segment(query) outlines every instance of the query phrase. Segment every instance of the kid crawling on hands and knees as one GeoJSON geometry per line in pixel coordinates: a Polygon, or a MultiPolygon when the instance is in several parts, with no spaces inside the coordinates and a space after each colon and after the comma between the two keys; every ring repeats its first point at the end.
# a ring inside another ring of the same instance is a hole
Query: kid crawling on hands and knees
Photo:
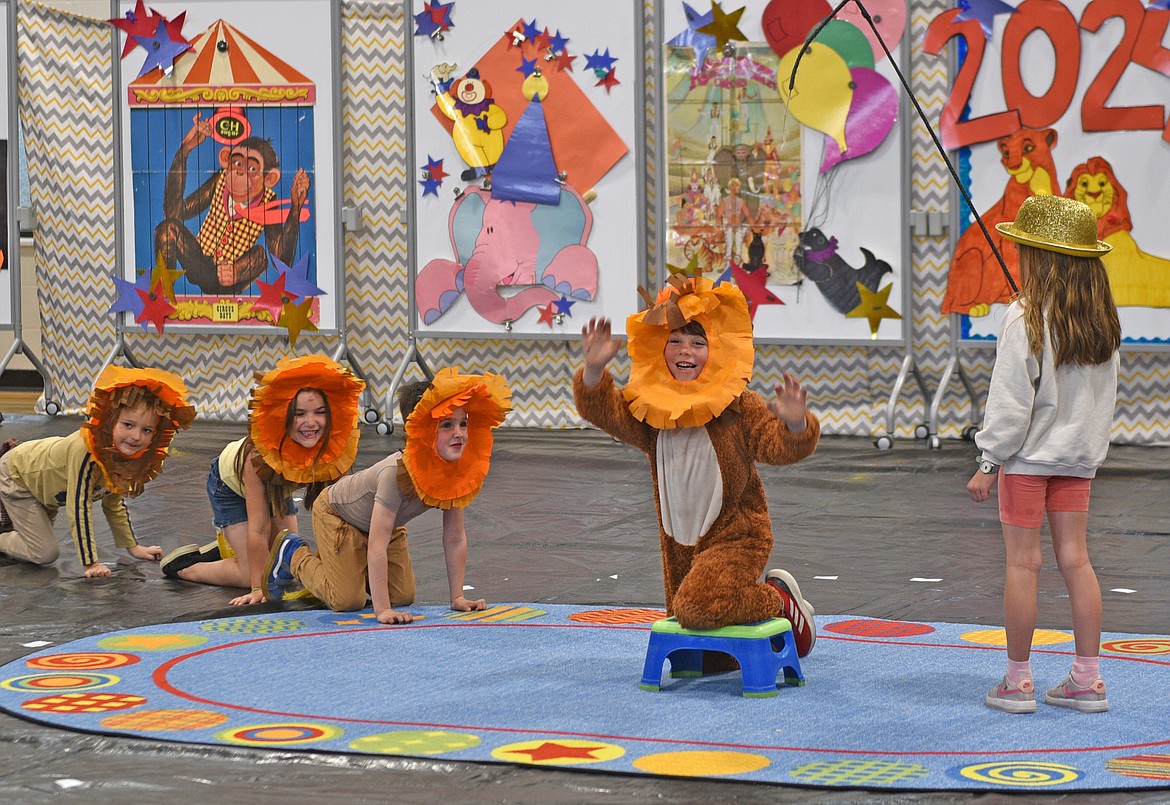
{"type": "Polygon", "coordinates": [[[806,391],[796,378],[785,372],[771,404],[746,388],[754,359],[751,320],[742,291],[730,284],[715,285],[705,278],[673,276],[652,307],[627,319],[632,376],[623,390],[618,388],[606,367],[621,348],[607,319],[593,319],[583,330],[582,348],[585,364],[574,377],[574,395],[580,415],[619,440],[644,451],[649,460],[660,529],[666,609],[686,629],[712,629],[784,616],[791,622],[799,656],[806,656],[815,642],[814,611],[787,570],[773,569],[760,581],[774,544],[767,504],[755,463],[789,464],[812,454],[819,439],[819,420],[806,409],[806,391]]]}
{"type": "Polygon", "coordinates": [[[488,472],[493,442],[492,431],[511,409],[510,392],[502,377],[495,375],[461,375],[453,367],[439,371],[431,382],[408,383],[397,392],[405,431],[405,450],[391,454],[370,467],[341,479],[317,497],[312,514],[316,553],[295,533],[286,534],[274,544],[265,575],[270,597],[276,598],[295,579],[335,611],[364,609],[368,592],[379,623],[411,623],[414,615],[400,607],[412,604],[416,595],[415,578],[408,549],[406,523],[431,508],[443,510],[443,544],[452,611],[485,610],[486,600],[465,598],[463,591],[467,546],[463,509],[476,497],[488,472]]]}
{"type": "Polygon", "coordinates": [[[0,458],[0,509],[11,519],[11,529],[0,534],[0,552],[19,560],[42,565],[53,563],[61,553],[52,527],[60,507],[67,509],[70,534],[76,546],[86,579],[109,576],[112,571],[99,561],[90,512],[93,503],[100,500],[116,544],[136,559],[158,561],[163,552],[159,546],[140,546],[133,532],[124,499],[142,494],[145,484],[159,474],[176,430],[190,427],[196,410],[186,402],[187,388],[177,376],[161,370],[108,366],[98,378],[85,410],[89,419],[73,435],[26,441],[15,446],[0,458]]]}
{"type": "Polygon", "coordinates": [[[1102,601],[1099,585],[1087,552],[1087,527],[1091,480],[1107,456],[1115,403],[1121,329],[1102,257],[1112,246],[1098,239],[1096,218],[1088,206],[1067,197],[1040,195],[1026,199],[1013,222],[996,224],[1006,239],[1019,244],[1021,296],[1008,307],[1000,329],[983,424],[974,440],[981,451],[979,467],[966,486],[972,500],[985,502],[998,479],[999,510],[1006,552],[1004,603],[1008,663],[1004,679],[984,697],[988,707],[1012,713],[1032,713],[1037,709],[1029,656],[1037,617],[1038,578],[1042,566],[1041,526],[1046,511],[1057,562],[1069,595],[1076,653],[1069,676],[1045,694],[1045,703],[1085,712],[1104,712],[1109,706],[1099,666],[1102,601]]]}
{"type": "Polygon", "coordinates": [[[221,537],[203,547],[189,543],[170,552],[162,561],[163,574],[171,578],[224,587],[250,588],[250,592],[231,599],[232,606],[264,602],[263,565],[279,532],[297,529],[296,508],[291,495],[300,487],[306,487],[305,504],[310,507],[323,486],[332,482],[349,470],[356,458],[359,439],[360,396],[365,384],[344,367],[322,354],[280,360],[273,370],[257,376],[251,399],[248,435],[231,443],[212,461],[207,486],[214,526],[221,537]]]}

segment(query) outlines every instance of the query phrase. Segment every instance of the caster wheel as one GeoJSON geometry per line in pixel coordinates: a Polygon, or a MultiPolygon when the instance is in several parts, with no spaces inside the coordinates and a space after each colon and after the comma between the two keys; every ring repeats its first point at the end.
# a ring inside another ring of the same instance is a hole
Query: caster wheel
{"type": "Polygon", "coordinates": [[[50,416],[55,416],[59,414],[61,410],[60,405],[54,401],[46,401],[45,406],[45,412],[50,416]]]}
{"type": "Polygon", "coordinates": [[[879,450],[891,450],[893,445],[892,439],[888,436],[879,436],[874,442],[874,446],[879,450]]]}
{"type": "Polygon", "coordinates": [[[914,437],[919,440],[926,439],[929,435],[929,427],[925,424],[918,424],[914,430],[914,437]]]}
{"type": "Polygon", "coordinates": [[[383,421],[378,423],[376,426],[376,432],[380,435],[388,435],[393,432],[393,427],[391,423],[383,421]]]}
{"type": "Polygon", "coordinates": [[[932,450],[937,450],[941,449],[941,442],[940,438],[936,435],[929,436],[928,444],[928,448],[932,450]]]}
{"type": "Polygon", "coordinates": [[[976,426],[973,425],[969,425],[963,429],[961,433],[961,439],[968,441],[973,441],[978,430],[976,426]]]}
{"type": "Polygon", "coordinates": [[[364,410],[363,417],[364,421],[368,424],[375,424],[381,419],[380,412],[372,408],[364,410]]]}

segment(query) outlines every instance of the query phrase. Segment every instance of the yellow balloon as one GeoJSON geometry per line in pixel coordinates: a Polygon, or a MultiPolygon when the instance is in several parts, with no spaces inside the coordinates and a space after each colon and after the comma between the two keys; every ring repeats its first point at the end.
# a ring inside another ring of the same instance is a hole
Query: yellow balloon
{"type": "Polygon", "coordinates": [[[827,134],[835,140],[843,153],[847,150],[845,139],[845,126],[853,95],[849,67],[841,56],[829,46],[814,41],[808,47],[800,61],[791,93],[789,89],[793,68],[801,51],[801,46],[792,49],[781,59],[777,71],[777,87],[791,114],[804,125],[827,134]]]}
{"type": "Polygon", "coordinates": [[[525,98],[530,101],[537,95],[542,102],[546,98],[549,90],[549,84],[547,79],[537,71],[528,76],[523,82],[522,87],[522,92],[525,98]]]}

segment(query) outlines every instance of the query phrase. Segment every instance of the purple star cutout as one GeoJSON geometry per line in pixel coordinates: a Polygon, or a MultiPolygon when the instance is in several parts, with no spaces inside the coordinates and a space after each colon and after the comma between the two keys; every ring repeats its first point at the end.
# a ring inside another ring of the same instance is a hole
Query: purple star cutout
{"type": "Polygon", "coordinates": [[[168,74],[173,70],[175,58],[184,52],[191,49],[191,44],[184,42],[178,42],[172,39],[164,17],[159,16],[153,38],[134,37],[136,41],[147,51],[147,58],[137,77],[141,77],[156,69],[161,70],[164,74],[168,74]]]}
{"type": "Polygon", "coordinates": [[[515,70],[523,73],[526,78],[532,75],[536,68],[536,59],[528,60],[522,56],[521,65],[515,70]]]}
{"type": "Polygon", "coordinates": [[[571,307],[575,304],[577,300],[571,300],[563,296],[558,300],[554,300],[553,305],[554,303],[557,315],[565,315],[571,317],[571,307]]]}
{"type": "Polygon", "coordinates": [[[424,8],[424,10],[415,15],[414,18],[417,27],[414,32],[414,36],[420,36],[429,37],[442,27],[434,21],[428,9],[424,8]]]}
{"type": "Polygon", "coordinates": [[[438,196],[438,189],[440,185],[439,181],[432,177],[426,179],[420,180],[419,184],[423,186],[423,191],[422,196],[433,195],[437,198],[438,196]]]}
{"type": "Polygon", "coordinates": [[[610,56],[608,47],[603,55],[596,50],[591,54],[586,57],[587,59],[586,69],[593,71],[601,77],[610,71],[617,58],[610,56]]]}
{"type": "MultiPolygon", "coordinates": [[[[137,283],[132,283],[123,279],[115,273],[111,274],[117,293],[117,297],[108,312],[112,313],[121,312],[130,313],[137,322],[142,313],[145,304],[138,291],[146,289],[146,285],[149,281],[149,274],[140,274],[137,283]],[[142,280],[145,275],[145,282],[142,280]]],[[[143,330],[147,329],[150,323],[143,323],[143,330]]]]}
{"type": "Polygon", "coordinates": [[[1016,9],[1000,0],[959,0],[960,13],[955,17],[955,21],[978,20],[986,38],[990,39],[993,35],[994,29],[994,18],[1000,14],[1011,13],[1016,13],[1016,9]]]}
{"type": "Polygon", "coordinates": [[[534,19],[524,24],[523,31],[522,31],[528,42],[530,42],[540,35],[542,31],[537,24],[536,20],[534,19]]]}
{"type": "Polygon", "coordinates": [[[566,49],[569,38],[562,37],[558,28],[555,35],[550,38],[550,50],[555,54],[566,49]]]}
{"type": "Polygon", "coordinates": [[[272,260],[275,267],[286,275],[285,290],[291,294],[303,298],[325,294],[324,291],[307,278],[310,254],[307,252],[290,267],[286,265],[273,255],[272,260]]]}
{"type": "Polygon", "coordinates": [[[716,46],[716,38],[708,34],[699,33],[698,29],[713,23],[713,10],[700,15],[684,1],[683,6],[688,28],[666,43],[676,47],[691,47],[694,52],[697,65],[701,67],[705,61],[708,51],[716,46]]]}

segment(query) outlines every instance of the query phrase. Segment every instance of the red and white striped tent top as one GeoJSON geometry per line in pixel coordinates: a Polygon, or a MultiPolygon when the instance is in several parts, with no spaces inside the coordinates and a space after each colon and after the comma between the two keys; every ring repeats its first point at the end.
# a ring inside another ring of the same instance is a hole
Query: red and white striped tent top
{"type": "Polygon", "coordinates": [[[129,104],[136,107],[184,104],[233,104],[237,105],[298,104],[315,104],[315,84],[307,77],[221,19],[190,41],[193,47],[176,58],[170,76],[158,68],[130,82],[128,88],[129,104]]]}

